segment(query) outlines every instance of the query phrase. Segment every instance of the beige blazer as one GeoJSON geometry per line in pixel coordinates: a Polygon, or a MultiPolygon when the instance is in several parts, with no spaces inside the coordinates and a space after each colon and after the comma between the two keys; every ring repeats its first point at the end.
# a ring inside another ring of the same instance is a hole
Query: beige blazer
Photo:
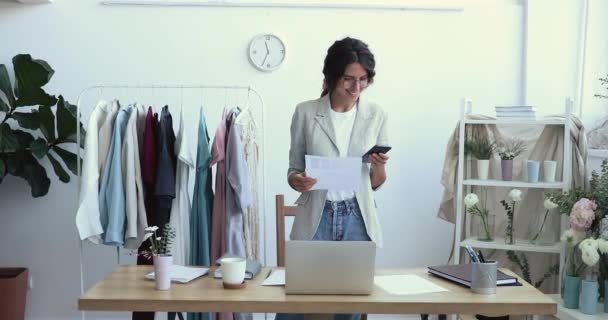
{"type": "MultiPolygon", "coordinates": [[[[291,143],[289,155],[289,167],[287,176],[305,171],[305,155],[339,157],[339,151],[337,146],[335,132],[330,116],[330,106],[329,95],[318,99],[309,101],[298,104],[292,119],[291,130],[291,143]]],[[[389,145],[387,134],[387,115],[379,106],[360,98],[347,155],[351,157],[360,157],[375,145],[389,145]]],[[[327,190],[311,190],[300,195],[296,202],[298,206],[296,215],[290,236],[291,240],[308,240],[312,239],[320,222],[327,194],[327,190]]],[[[370,165],[362,162],[361,169],[360,187],[356,195],[369,238],[379,246],[382,246],[382,234],[378,219],[370,177],[370,165]]]]}

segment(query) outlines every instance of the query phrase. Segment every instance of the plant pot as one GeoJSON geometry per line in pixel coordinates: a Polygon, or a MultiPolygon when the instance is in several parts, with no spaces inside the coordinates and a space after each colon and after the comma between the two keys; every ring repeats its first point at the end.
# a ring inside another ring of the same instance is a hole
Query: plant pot
{"type": "Polygon", "coordinates": [[[581,281],[579,277],[571,276],[566,275],[564,279],[564,286],[563,307],[570,309],[578,309],[579,305],[579,293],[580,285],[581,281]]]}
{"type": "Polygon", "coordinates": [[[168,290],[171,285],[171,274],[170,270],[173,263],[173,256],[156,256],[156,254],[153,258],[154,264],[155,279],[156,289],[159,290],[168,290]]]}
{"type": "Polygon", "coordinates": [[[479,160],[479,159],[476,161],[477,165],[477,175],[479,180],[486,180],[488,179],[489,169],[490,160],[479,160]]]}
{"type": "Polygon", "coordinates": [[[502,178],[505,181],[512,181],[513,161],[514,160],[501,160],[501,164],[502,178]]]}
{"type": "Polygon", "coordinates": [[[547,160],[543,162],[543,173],[544,181],[547,182],[555,182],[556,171],[557,165],[557,161],[556,161],[547,160]]]}
{"type": "Polygon", "coordinates": [[[479,216],[476,215],[477,240],[482,241],[494,241],[494,233],[495,215],[489,214],[485,217],[479,216]]]}
{"type": "Polygon", "coordinates": [[[540,162],[535,160],[528,160],[527,163],[527,174],[528,182],[533,183],[538,183],[539,179],[540,167],[540,162]]]}
{"type": "Polygon", "coordinates": [[[586,280],[582,280],[581,286],[580,303],[580,311],[585,314],[597,314],[598,297],[599,299],[598,287],[599,285],[596,279],[592,280],[588,280],[584,279],[586,280]]]}
{"type": "Polygon", "coordinates": [[[24,268],[0,268],[0,292],[2,293],[2,297],[0,300],[0,319],[24,319],[25,315],[26,297],[27,289],[28,269],[24,268]]]}

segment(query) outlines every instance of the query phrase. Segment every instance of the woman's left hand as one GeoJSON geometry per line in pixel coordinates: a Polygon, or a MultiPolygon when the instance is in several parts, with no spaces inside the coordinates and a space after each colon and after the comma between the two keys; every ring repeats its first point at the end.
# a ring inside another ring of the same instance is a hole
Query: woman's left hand
{"type": "Polygon", "coordinates": [[[389,156],[383,153],[374,153],[369,155],[369,160],[372,166],[376,167],[380,167],[385,165],[387,162],[389,158],[389,156]]]}

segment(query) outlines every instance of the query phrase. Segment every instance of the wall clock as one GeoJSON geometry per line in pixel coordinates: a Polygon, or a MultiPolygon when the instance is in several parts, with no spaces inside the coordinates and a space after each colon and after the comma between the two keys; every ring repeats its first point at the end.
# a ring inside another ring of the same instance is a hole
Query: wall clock
{"type": "Polygon", "coordinates": [[[250,43],[248,52],[250,63],[259,70],[267,72],[273,71],[279,68],[285,60],[286,54],[286,48],[284,42],[277,36],[273,34],[262,34],[253,38],[250,43]]]}

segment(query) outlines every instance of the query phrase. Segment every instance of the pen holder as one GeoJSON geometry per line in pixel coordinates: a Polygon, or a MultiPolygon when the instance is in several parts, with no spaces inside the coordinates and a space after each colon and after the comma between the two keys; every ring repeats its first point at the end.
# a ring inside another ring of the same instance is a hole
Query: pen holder
{"type": "Polygon", "coordinates": [[[491,295],[492,294],[496,294],[497,270],[497,261],[487,261],[482,263],[471,263],[471,289],[474,293],[491,295]]]}

